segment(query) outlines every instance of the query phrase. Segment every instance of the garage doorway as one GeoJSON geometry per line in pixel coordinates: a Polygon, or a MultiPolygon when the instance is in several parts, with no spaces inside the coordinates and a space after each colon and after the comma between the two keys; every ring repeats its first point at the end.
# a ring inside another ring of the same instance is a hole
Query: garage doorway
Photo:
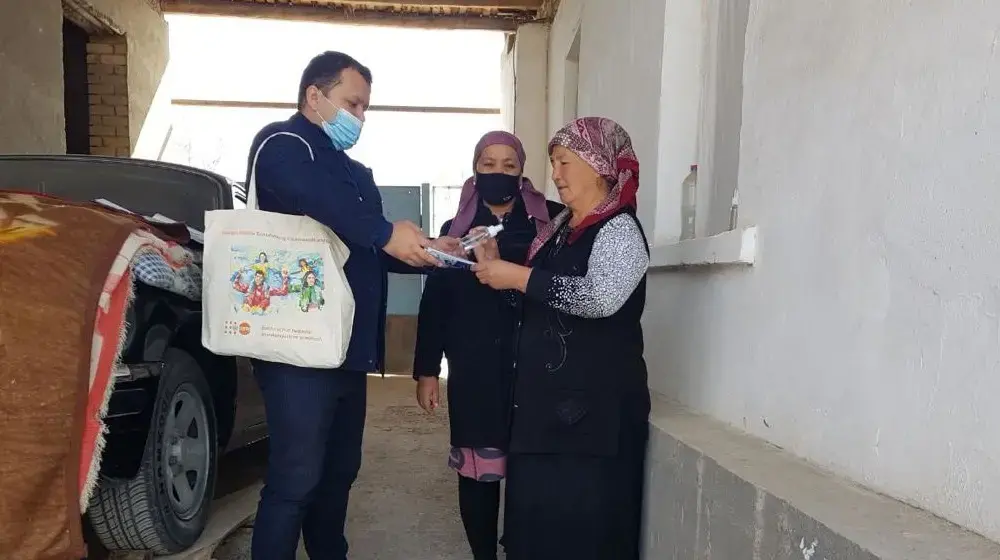
{"type": "Polygon", "coordinates": [[[87,46],[90,37],[86,30],[68,19],[64,19],[62,30],[65,127],[66,154],[90,154],[90,114],[88,92],[88,79],[87,46]]]}

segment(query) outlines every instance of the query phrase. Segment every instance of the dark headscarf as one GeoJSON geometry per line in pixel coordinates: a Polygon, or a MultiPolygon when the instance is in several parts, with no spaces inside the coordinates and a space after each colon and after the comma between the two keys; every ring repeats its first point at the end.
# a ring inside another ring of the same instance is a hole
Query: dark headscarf
{"type": "MultiPolygon", "coordinates": [[[[561,146],[573,152],[586,162],[606,181],[610,188],[608,196],[577,225],[568,239],[570,244],[588,227],[625,208],[636,209],[639,172],[639,163],[628,134],[619,124],[610,119],[598,117],[585,117],[574,120],[555,133],[549,144],[548,149],[550,156],[555,146],[561,146]]],[[[568,208],[540,230],[529,251],[528,261],[532,259],[538,251],[572,214],[568,208]]]]}
{"type": "MultiPolygon", "coordinates": [[[[504,131],[493,131],[485,134],[476,145],[474,153],[473,164],[474,171],[481,153],[490,145],[505,145],[514,149],[522,170],[520,193],[529,217],[533,220],[539,230],[550,221],[545,196],[535,189],[529,178],[523,176],[523,169],[526,157],[523,147],[519,139],[512,134],[504,131]]],[[[447,235],[457,237],[466,233],[470,227],[475,217],[479,199],[475,186],[475,174],[464,182],[461,194],[457,213],[451,224],[447,235]]]]}

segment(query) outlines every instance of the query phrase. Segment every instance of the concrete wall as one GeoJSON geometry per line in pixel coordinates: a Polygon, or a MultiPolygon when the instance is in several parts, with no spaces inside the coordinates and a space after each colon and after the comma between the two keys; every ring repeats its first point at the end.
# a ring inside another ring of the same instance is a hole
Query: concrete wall
{"type": "Polygon", "coordinates": [[[828,473],[762,441],[657,398],[653,404],[646,487],[644,559],[653,560],[996,560],[1000,555],[1000,545],[921,510],[876,493],[828,473]]]}
{"type": "MultiPolygon", "coordinates": [[[[866,0],[818,3],[795,0],[751,0],[745,47],[741,144],[739,155],[740,224],[759,226],[759,251],[755,267],[652,272],[645,324],[652,389],[842,476],[1000,540],[1000,438],[995,437],[1000,411],[991,398],[1000,393],[1000,244],[994,235],[1000,210],[999,104],[990,101],[1000,79],[996,46],[1000,4],[885,0],[875,12],[866,0]]],[[[691,48],[692,38],[663,31],[683,18],[684,0],[656,1],[564,0],[553,24],[549,47],[549,132],[561,123],[564,54],[580,29],[580,113],[614,117],[630,131],[642,164],[641,215],[659,244],[676,238],[678,187],[693,149],[688,130],[670,131],[669,123],[690,127],[692,100],[678,76],[691,76],[695,63],[684,63],[677,51],[691,48]]]]}
{"type": "MultiPolygon", "coordinates": [[[[65,151],[65,134],[62,65],[62,5],[60,0],[10,0],[0,3],[0,153],[61,153],[65,151]]],[[[168,56],[166,23],[150,0],[88,0],[93,9],[125,33],[128,43],[128,74],[130,143],[134,146],[166,65],[168,56]]]]}
{"type": "MultiPolygon", "coordinates": [[[[660,76],[664,33],[665,2],[661,0],[634,0],[625,4],[609,0],[563,0],[551,27],[548,54],[548,120],[550,136],[566,122],[566,78],[567,62],[579,32],[578,116],[603,116],[615,119],[629,131],[641,164],[641,177],[656,178],[658,167],[658,126],[661,108],[659,82],[647,76],[660,76]]],[[[654,231],[657,192],[651,189],[640,190],[641,204],[639,215],[649,233],[654,231]]]]}
{"type": "Polygon", "coordinates": [[[523,143],[527,157],[523,173],[540,189],[544,188],[549,175],[549,165],[546,151],[549,137],[546,125],[546,111],[547,61],[544,53],[547,49],[549,33],[547,25],[539,23],[532,23],[520,27],[516,32],[513,53],[513,82],[514,92],[513,131],[523,143]]]}
{"type": "Polygon", "coordinates": [[[12,0],[0,3],[0,153],[29,153],[33,152],[56,153],[65,152],[65,135],[62,62],[62,10],[60,0],[12,0]]]}
{"type": "Polygon", "coordinates": [[[155,0],[87,0],[97,11],[105,15],[124,31],[128,46],[128,73],[130,144],[134,148],[141,132],[148,112],[152,104],[167,66],[169,51],[167,25],[162,15],[154,5],[159,6],[155,0]]]}

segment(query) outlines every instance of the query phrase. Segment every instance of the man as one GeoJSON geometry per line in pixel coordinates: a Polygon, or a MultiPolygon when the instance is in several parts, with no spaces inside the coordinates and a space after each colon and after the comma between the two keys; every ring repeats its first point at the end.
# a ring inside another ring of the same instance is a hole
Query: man
{"type": "MultiPolygon", "coordinates": [[[[283,133],[268,140],[258,156],[256,171],[259,207],[267,211],[310,216],[334,230],[352,251],[344,269],[355,298],[354,328],[345,361],[339,370],[312,369],[267,362],[255,362],[255,373],[264,397],[271,441],[268,470],[253,530],[252,557],[258,560],[293,560],[301,531],[308,554],[314,560],[346,560],[348,546],[343,533],[349,492],[361,465],[361,446],[365,418],[367,373],[383,369],[387,284],[387,272],[418,272],[417,268],[439,264],[424,249],[432,244],[415,224],[405,221],[390,223],[383,217],[382,201],[370,170],[343,153],[357,142],[369,103],[372,78],[370,70],[343,52],[326,52],[315,57],[304,70],[298,92],[298,112],[288,120],[266,125],[254,139],[250,151],[247,182],[259,145],[276,132],[290,132],[303,139],[283,133]]],[[[435,243],[438,249],[453,251],[458,241],[443,238],[435,243]]]]}

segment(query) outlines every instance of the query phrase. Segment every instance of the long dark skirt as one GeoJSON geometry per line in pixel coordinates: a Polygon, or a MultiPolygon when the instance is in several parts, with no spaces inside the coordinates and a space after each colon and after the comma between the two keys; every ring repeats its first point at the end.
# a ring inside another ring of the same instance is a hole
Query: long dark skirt
{"type": "Polygon", "coordinates": [[[640,542],[644,469],[648,423],[622,430],[618,455],[610,457],[558,454],[510,454],[508,458],[506,497],[504,520],[505,544],[508,560],[638,560],[640,556],[640,542]]]}

